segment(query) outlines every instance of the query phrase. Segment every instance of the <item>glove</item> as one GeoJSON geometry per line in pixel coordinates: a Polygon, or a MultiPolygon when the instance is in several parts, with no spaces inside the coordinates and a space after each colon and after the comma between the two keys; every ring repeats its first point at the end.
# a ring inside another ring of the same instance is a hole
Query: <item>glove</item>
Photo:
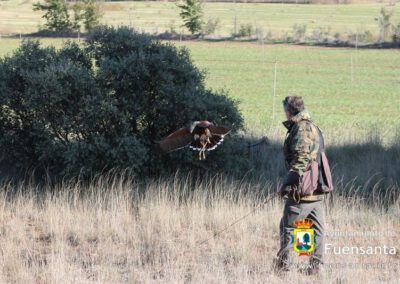
{"type": "Polygon", "coordinates": [[[292,189],[291,188],[290,186],[285,186],[284,184],[280,187],[279,194],[282,198],[283,197],[290,193],[292,189]]]}
{"type": "Polygon", "coordinates": [[[300,177],[298,173],[294,171],[289,171],[289,172],[284,180],[284,181],[281,187],[280,188],[279,192],[281,196],[282,197],[283,197],[292,191],[292,187],[295,187],[299,185],[299,183],[300,177]]]}

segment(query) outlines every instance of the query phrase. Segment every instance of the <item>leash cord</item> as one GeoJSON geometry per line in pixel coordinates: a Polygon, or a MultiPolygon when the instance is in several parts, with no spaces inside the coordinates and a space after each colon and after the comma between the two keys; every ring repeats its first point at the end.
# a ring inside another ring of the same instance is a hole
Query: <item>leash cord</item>
{"type": "Polygon", "coordinates": [[[273,193],[270,197],[266,199],[261,203],[258,205],[251,211],[250,212],[231,223],[226,226],[222,229],[214,233],[213,236],[206,239],[197,244],[199,245],[199,246],[205,243],[218,236],[222,233],[226,231],[238,223],[252,214],[264,205],[270,201],[276,196],[277,196],[277,193],[273,193]]]}

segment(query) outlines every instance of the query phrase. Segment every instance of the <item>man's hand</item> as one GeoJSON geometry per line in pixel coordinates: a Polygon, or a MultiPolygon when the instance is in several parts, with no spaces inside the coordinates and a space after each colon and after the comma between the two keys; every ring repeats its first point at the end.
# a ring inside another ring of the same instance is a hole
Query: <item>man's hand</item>
{"type": "Polygon", "coordinates": [[[293,186],[294,187],[295,187],[299,185],[299,181],[300,177],[298,173],[294,171],[289,171],[281,187],[280,188],[279,192],[282,197],[286,195],[291,192],[293,186]]]}
{"type": "Polygon", "coordinates": [[[282,198],[283,197],[288,194],[290,193],[291,189],[291,187],[289,186],[287,186],[284,184],[280,187],[279,194],[282,198]]]}

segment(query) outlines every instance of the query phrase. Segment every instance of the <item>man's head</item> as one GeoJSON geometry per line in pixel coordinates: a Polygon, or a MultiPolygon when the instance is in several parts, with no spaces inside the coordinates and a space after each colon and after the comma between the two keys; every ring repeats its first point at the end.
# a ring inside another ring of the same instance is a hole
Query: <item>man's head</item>
{"type": "Polygon", "coordinates": [[[289,119],[294,116],[298,114],[300,112],[304,110],[304,102],[302,98],[303,97],[295,96],[287,96],[283,101],[283,105],[284,109],[287,119],[289,119]]]}

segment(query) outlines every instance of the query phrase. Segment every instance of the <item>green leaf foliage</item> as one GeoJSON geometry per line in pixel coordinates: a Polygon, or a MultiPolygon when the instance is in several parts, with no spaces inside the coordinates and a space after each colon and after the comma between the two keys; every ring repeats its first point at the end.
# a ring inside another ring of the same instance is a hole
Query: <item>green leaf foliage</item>
{"type": "Polygon", "coordinates": [[[46,21],[45,26],[48,30],[55,32],[63,32],[70,31],[72,25],[68,11],[68,3],[63,0],[44,0],[44,3],[37,2],[33,4],[33,11],[45,11],[43,17],[46,21]]]}
{"type": "Polygon", "coordinates": [[[203,15],[202,2],[199,0],[183,0],[183,3],[177,5],[181,10],[180,15],[184,22],[184,26],[193,34],[195,34],[201,31],[202,30],[203,22],[203,15]]]}
{"type": "Polygon", "coordinates": [[[99,25],[99,21],[103,15],[100,3],[94,0],[89,0],[75,1],[74,3],[70,3],[64,0],[44,0],[43,3],[39,2],[33,4],[33,11],[43,11],[44,13],[42,17],[46,21],[44,26],[46,30],[56,33],[61,33],[75,31],[79,31],[82,25],[83,25],[86,31],[92,30],[95,26],[99,25]]]}
{"type": "Polygon", "coordinates": [[[96,28],[90,33],[83,47],[69,42],[57,51],[52,47],[41,47],[38,41],[25,41],[13,55],[0,60],[0,164],[14,173],[35,169],[39,173],[48,172],[57,177],[95,174],[105,170],[129,168],[138,174],[152,175],[179,169],[233,169],[237,163],[234,156],[229,154],[229,142],[210,156],[210,163],[201,163],[188,151],[180,151],[170,154],[161,153],[157,149],[157,142],[171,132],[195,120],[209,120],[231,127],[235,132],[244,125],[235,101],[227,97],[224,91],[214,92],[205,88],[203,73],[193,65],[188,50],[163,43],[145,34],[137,33],[125,27],[115,28],[101,26],[96,28]]]}

